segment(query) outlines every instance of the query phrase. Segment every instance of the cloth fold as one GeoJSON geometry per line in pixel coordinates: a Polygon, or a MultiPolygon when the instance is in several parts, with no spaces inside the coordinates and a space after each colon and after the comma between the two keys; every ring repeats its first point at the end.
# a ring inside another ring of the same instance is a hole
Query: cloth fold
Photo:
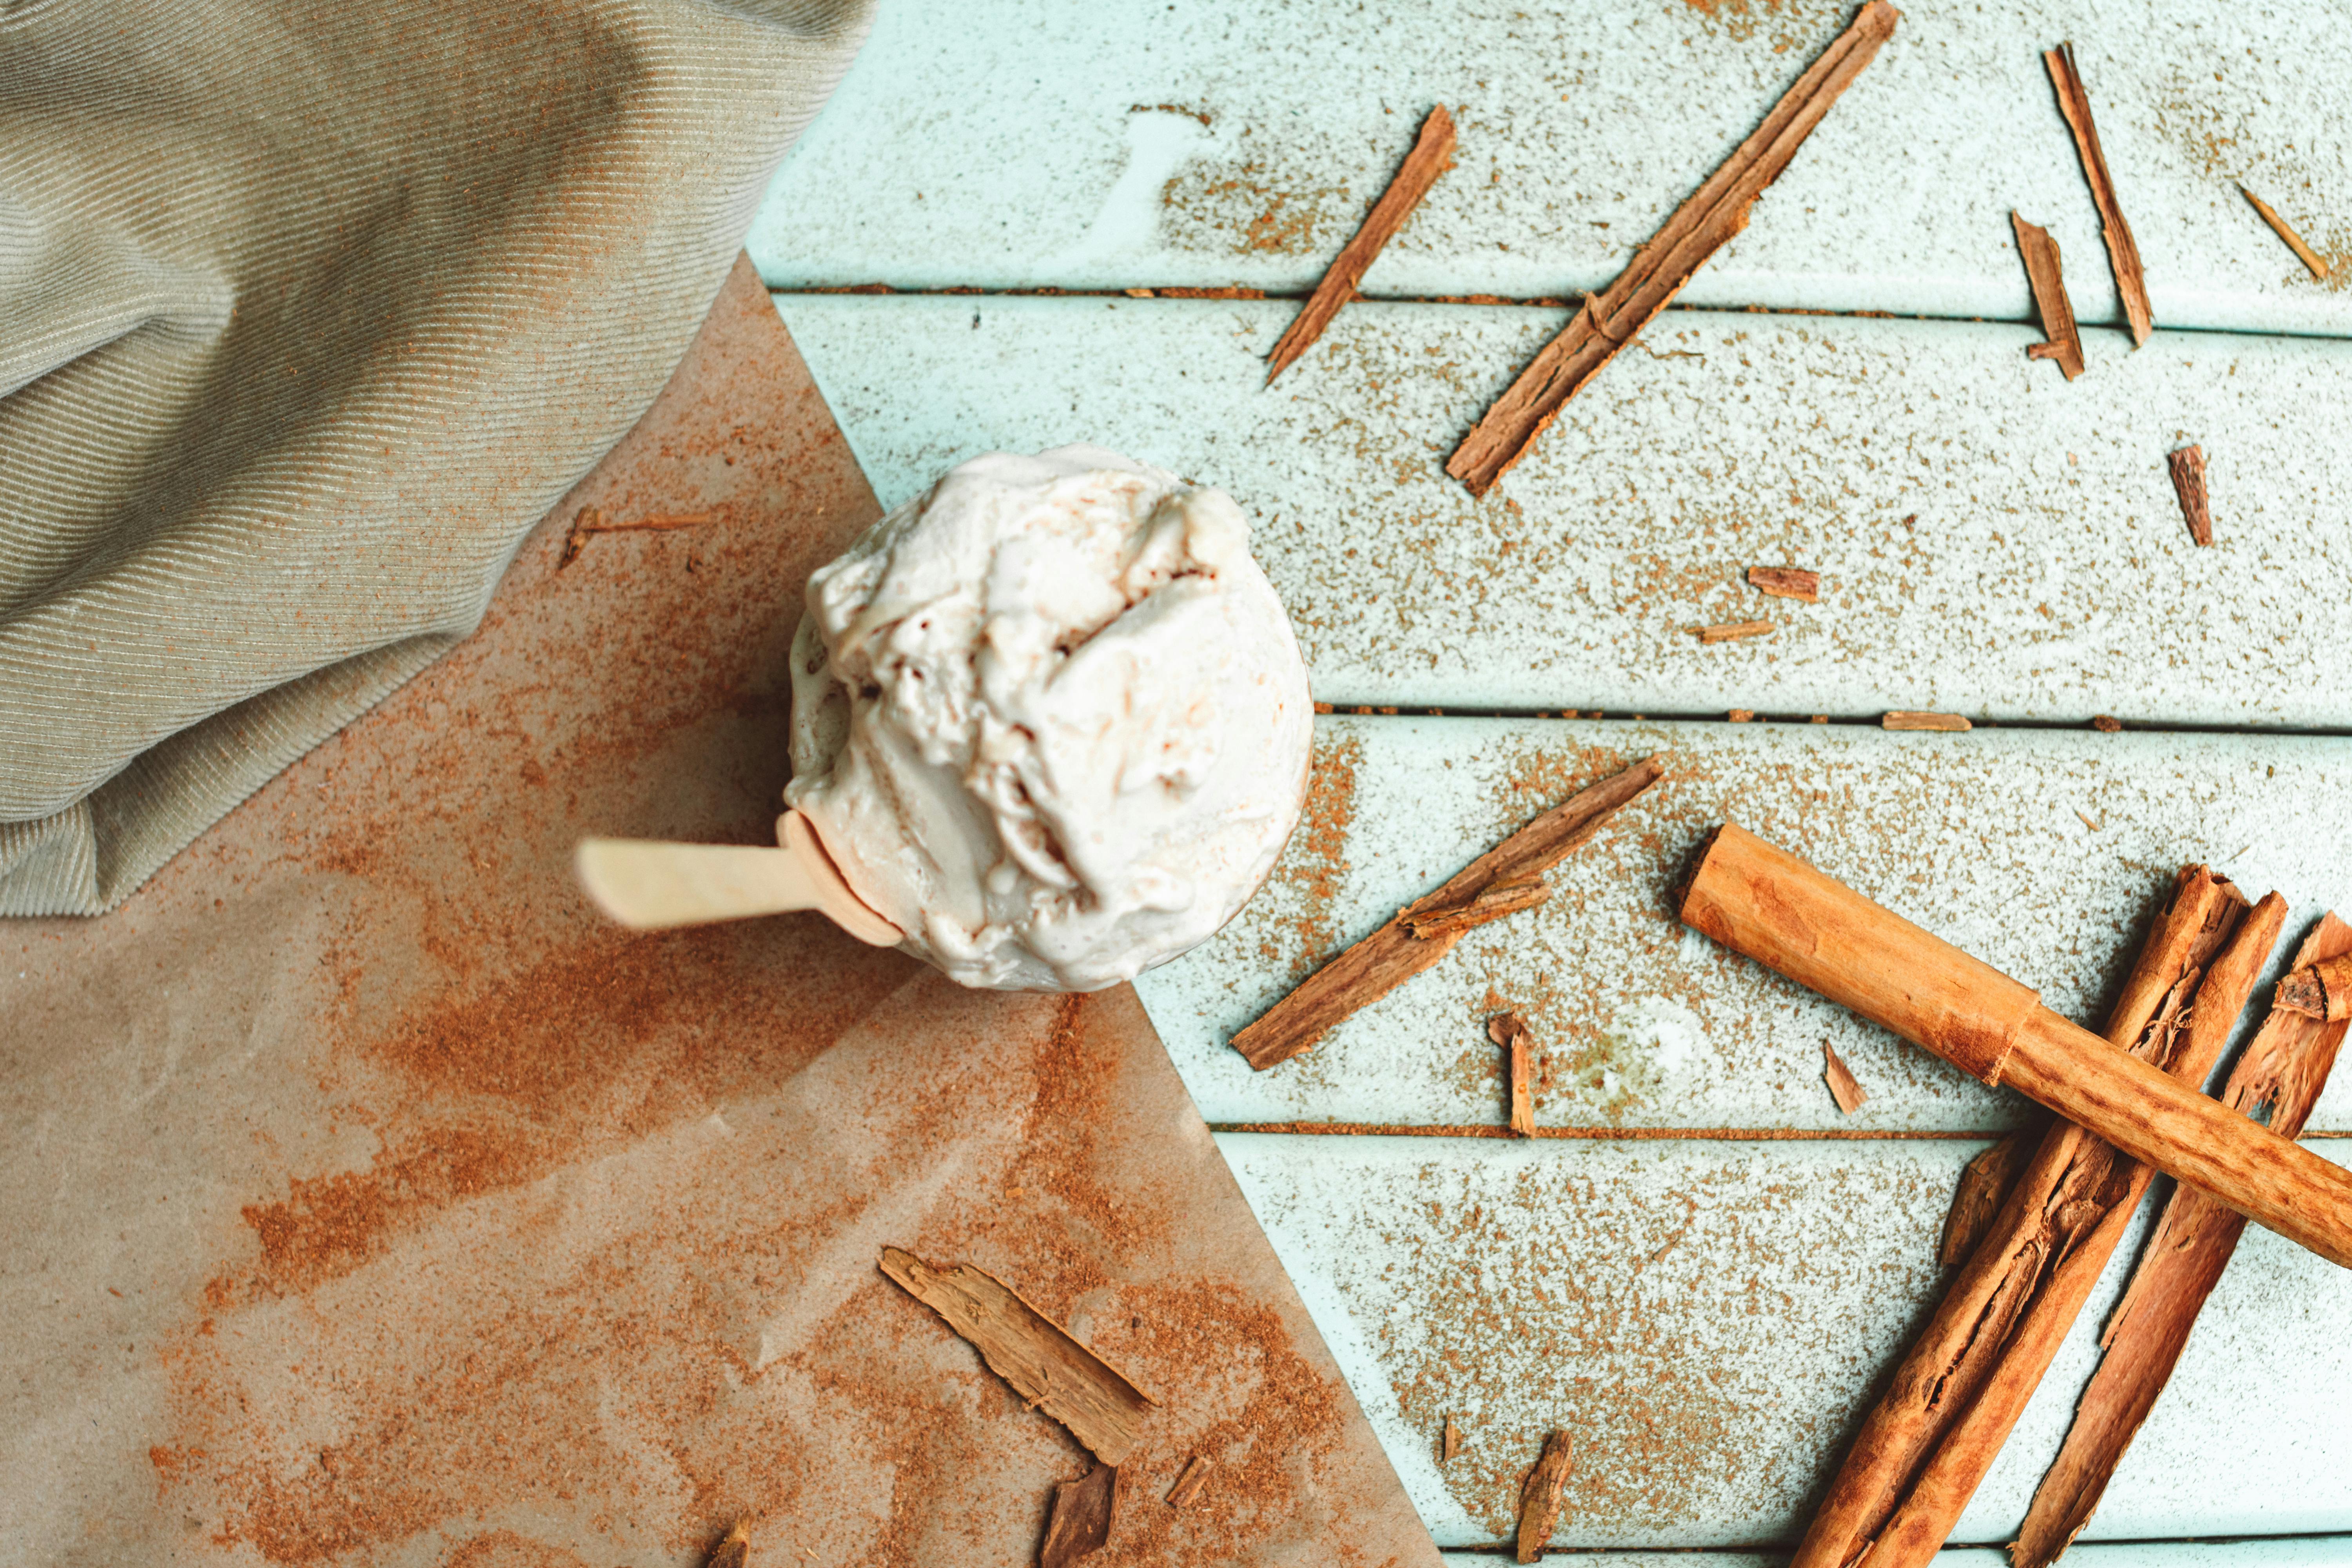
{"type": "Polygon", "coordinates": [[[0,914],[95,913],[113,906],[211,823],[291,761],[427,666],[475,626],[523,534],[642,415],[708,312],[772,169],[846,68],[870,21],[870,0],[401,0],[359,7],[300,0],[129,0],[108,5],[36,0],[0,8],[0,914]]]}

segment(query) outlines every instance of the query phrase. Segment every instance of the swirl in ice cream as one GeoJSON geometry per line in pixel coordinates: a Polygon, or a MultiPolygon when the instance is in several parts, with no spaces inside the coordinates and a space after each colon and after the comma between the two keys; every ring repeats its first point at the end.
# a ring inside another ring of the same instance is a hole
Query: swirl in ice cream
{"type": "Polygon", "coordinates": [[[1312,708],[1304,664],[1283,607],[1248,549],[1248,524],[1232,498],[1102,449],[1073,445],[1032,457],[995,452],[961,464],[813,575],[793,658],[793,779],[785,799],[809,817],[856,892],[908,933],[905,947],[968,986],[1086,991],[1112,985],[1194,947],[1229,920],[1266,876],[1300,813],[1310,745],[1312,708]]]}

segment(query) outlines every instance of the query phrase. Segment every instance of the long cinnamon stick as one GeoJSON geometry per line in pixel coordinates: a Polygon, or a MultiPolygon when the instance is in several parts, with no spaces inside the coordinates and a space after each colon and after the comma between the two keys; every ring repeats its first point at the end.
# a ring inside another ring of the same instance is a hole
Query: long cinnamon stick
{"type": "Polygon", "coordinates": [[[1452,165],[1456,141],[1455,125],[1444,106],[1439,103],[1424,119],[1416,143],[1349,243],[1344,247],[1270,353],[1267,385],[1311,347],[1343,307],[1354,298],[1357,285],[1387,242],[1399,231],[1438,177],[1452,165]]]}
{"type": "MultiPolygon", "coordinates": [[[[1433,919],[1438,912],[1472,910],[1489,890],[1536,882],[1559,861],[1594,837],[1610,817],[1662,777],[1663,768],[1652,759],[1591,786],[1542,815],[1318,970],[1259,1018],[1233,1036],[1230,1043],[1259,1071],[1309,1050],[1335,1025],[1441,960],[1470,928],[1453,918],[1433,919]]],[[[1506,907],[1523,907],[1517,893],[1497,901],[1506,907]]]]}
{"type": "Polygon", "coordinates": [[[2063,286],[2059,247],[2044,229],[2027,222],[2012,210],[2012,225],[2020,254],[2024,263],[2046,341],[2028,347],[2029,359],[2054,361],[2069,382],[2081,374],[2085,368],[2075,319],[2063,286]]]}
{"type": "Polygon", "coordinates": [[[1454,451],[1445,470],[1482,498],[1514,464],[1568,402],[1668,304],[1714,252],[1743,230],[1756,198],[1781,173],[1815,126],[1891,35],[1900,14],[1884,0],[1868,0],[1852,22],[1780,100],[1757,129],[1643,247],[1608,289],[1587,299],[1570,325],[1543,349],[1454,451]]]}
{"type": "Polygon", "coordinates": [[[2352,1268],[2352,1173],[2239,1116],[2040,1005],[2037,994],[1743,830],[1727,824],[1712,839],[1682,903],[1684,922],[1875,1021],[1995,1087],[2004,1084],[2100,1135],[2128,1155],[2215,1195],[2231,1207],[2339,1265],[2352,1268]]]}
{"type": "Polygon", "coordinates": [[[2143,345],[2152,332],[2152,314],[2137,243],[2121,211],[2113,179],[2104,158],[2086,92],[2075,64],[2071,42],[2044,52],[2045,65],[2078,152],[2078,155],[2102,221],[2103,236],[2136,347],[2143,345]]]}
{"type": "MultiPolygon", "coordinates": [[[[2105,1354],[2082,1397],[2060,1455],[2041,1482],[2011,1554],[2015,1568],[2042,1568],[2055,1560],[2091,1518],[2117,1464],[2162,1391],[2189,1337],[2196,1317],[2231,1258],[2246,1221],[2193,1188],[2176,1188],[2101,1339],[2105,1354]]],[[[2227,1108],[2252,1117],[2268,1105],[2272,1130],[2287,1138],[2297,1136],[2324,1087],[2352,1021],[2330,1022],[2284,1010],[2275,1005],[2233,1070],[2221,1100],[2227,1108]]],[[[2352,952],[2352,929],[2330,912],[2306,940],[2294,960],[2297,969],[2352,952]]]]}

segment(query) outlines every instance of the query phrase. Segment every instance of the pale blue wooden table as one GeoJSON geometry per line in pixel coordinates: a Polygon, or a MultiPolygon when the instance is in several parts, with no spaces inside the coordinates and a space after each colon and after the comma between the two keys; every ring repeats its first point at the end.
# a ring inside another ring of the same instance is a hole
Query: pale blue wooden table
{"type": "MultiPolygon", "coordinates": [[[[1560,297],[1603,284],[1846,20],[1847,5],[1761,0],[1423,6],[886,0],[873,41],[772,186],[751,250],[886,506],[977,452],[1092,439],[1233,490],[1297,623],[1320,698],[1348,709],[1319,726],[1317,814],[1264,896],[1211,945],[1139,983],[1156,1023],[1440,1544],[1488,1563],[1544,1430],[1576,1431],[1580,1457],[1557,1543],[1624,1564],[1746,1565],[1794,1540],[1869,1388],[1939,1289],[1933,1246],[1957,1170],[2020,1106],[1679,931],[1664,911],[1666,879],[1704,827],[1732,814],[2092,1018],[2169,868],[2208,858],[2250,889],[2352,912],[2352,45],[2328,5],[1917,5],[1730,245],[1483,503],[1443,476],[1445,454],[1565,312],[1438,297],[1560,297]],[[1569,866],[1549,905],[1478,933],[1436,971],[1354,1018],[1308,1057],[1253,1075],[1223,1041],[1310,966],[1601,767],[1658,752],[1675,778],[1569,866]],[[1260,360],[1440,100],[1457,109],[1460,156],[1322,344],[1270,392],[1260,360]],[[2129,353],[2093,208],[2038,54],[2073,38],[2147,270],[2159,334],[2129,353]],[[2022,354],[2038,335],[2007,217],[2013,206],[2059,239],[2091,369],[2073,385],[2022,354]],[[1587,1137],[1509,1142],[1485,1017],[1506,1004],[1528,1012],[1556,1069],[1538,1120],[1587,1137]],[[2192,547],[2165,475],[2164,453],[2193,440],[2209,454],[2218,544],[2192,547]],[[2245,179],[2339,268],[2315,281],[2238,195],[2245,179]],[[1759,598],[1741,579],[1759,563],[1822,571],[1819,605],[1759,598]],[[1889,735],[1877,717],[1918,707],[1994,722],[1968,734],[1889,735]],[[1825,1038],[1873,1096],[1843,1119],[1819,1081],[1825,1038]],[[1780,623],[1770,638],[1702,647],[1686,627],[1759,616],[1780,623]],[[1132,298],[1129,289],[1264,289],[1265,301],[1132,298]],[[1465,1453],[1441,1471],[1432,1446],[1446,1412],[1464,1424],[1465,1453]]],[[[2352,1563],[2352,1278],[2254,1230],[2074,1556],[2093,1568],[2352,1563]]],[[[2062,1436],[2128,1245],[1960,1527],[1951,1565],[1990,1568],[2062,1436]]],[[[2352,1154],[2352,1086],[2338,1085],[2312,1119],[2323,1154],[2352,1154]]]]}

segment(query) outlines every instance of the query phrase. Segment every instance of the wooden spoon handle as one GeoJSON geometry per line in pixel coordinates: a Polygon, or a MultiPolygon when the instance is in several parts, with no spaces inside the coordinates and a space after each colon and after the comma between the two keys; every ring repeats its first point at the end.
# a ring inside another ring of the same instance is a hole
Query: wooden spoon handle
{"type": "Polygon", "coordinates": [[[861,940],[875,945],[895,945],[903,936],[896,926],[857,900],[802,818],[790,813],[779,823],[783,846],[772,847],[603,838],[583,838],[575,852],[575,870],[586,893],[606,915],[633,929],[658,930],[802,910],[820,910],[861,940]]]}

